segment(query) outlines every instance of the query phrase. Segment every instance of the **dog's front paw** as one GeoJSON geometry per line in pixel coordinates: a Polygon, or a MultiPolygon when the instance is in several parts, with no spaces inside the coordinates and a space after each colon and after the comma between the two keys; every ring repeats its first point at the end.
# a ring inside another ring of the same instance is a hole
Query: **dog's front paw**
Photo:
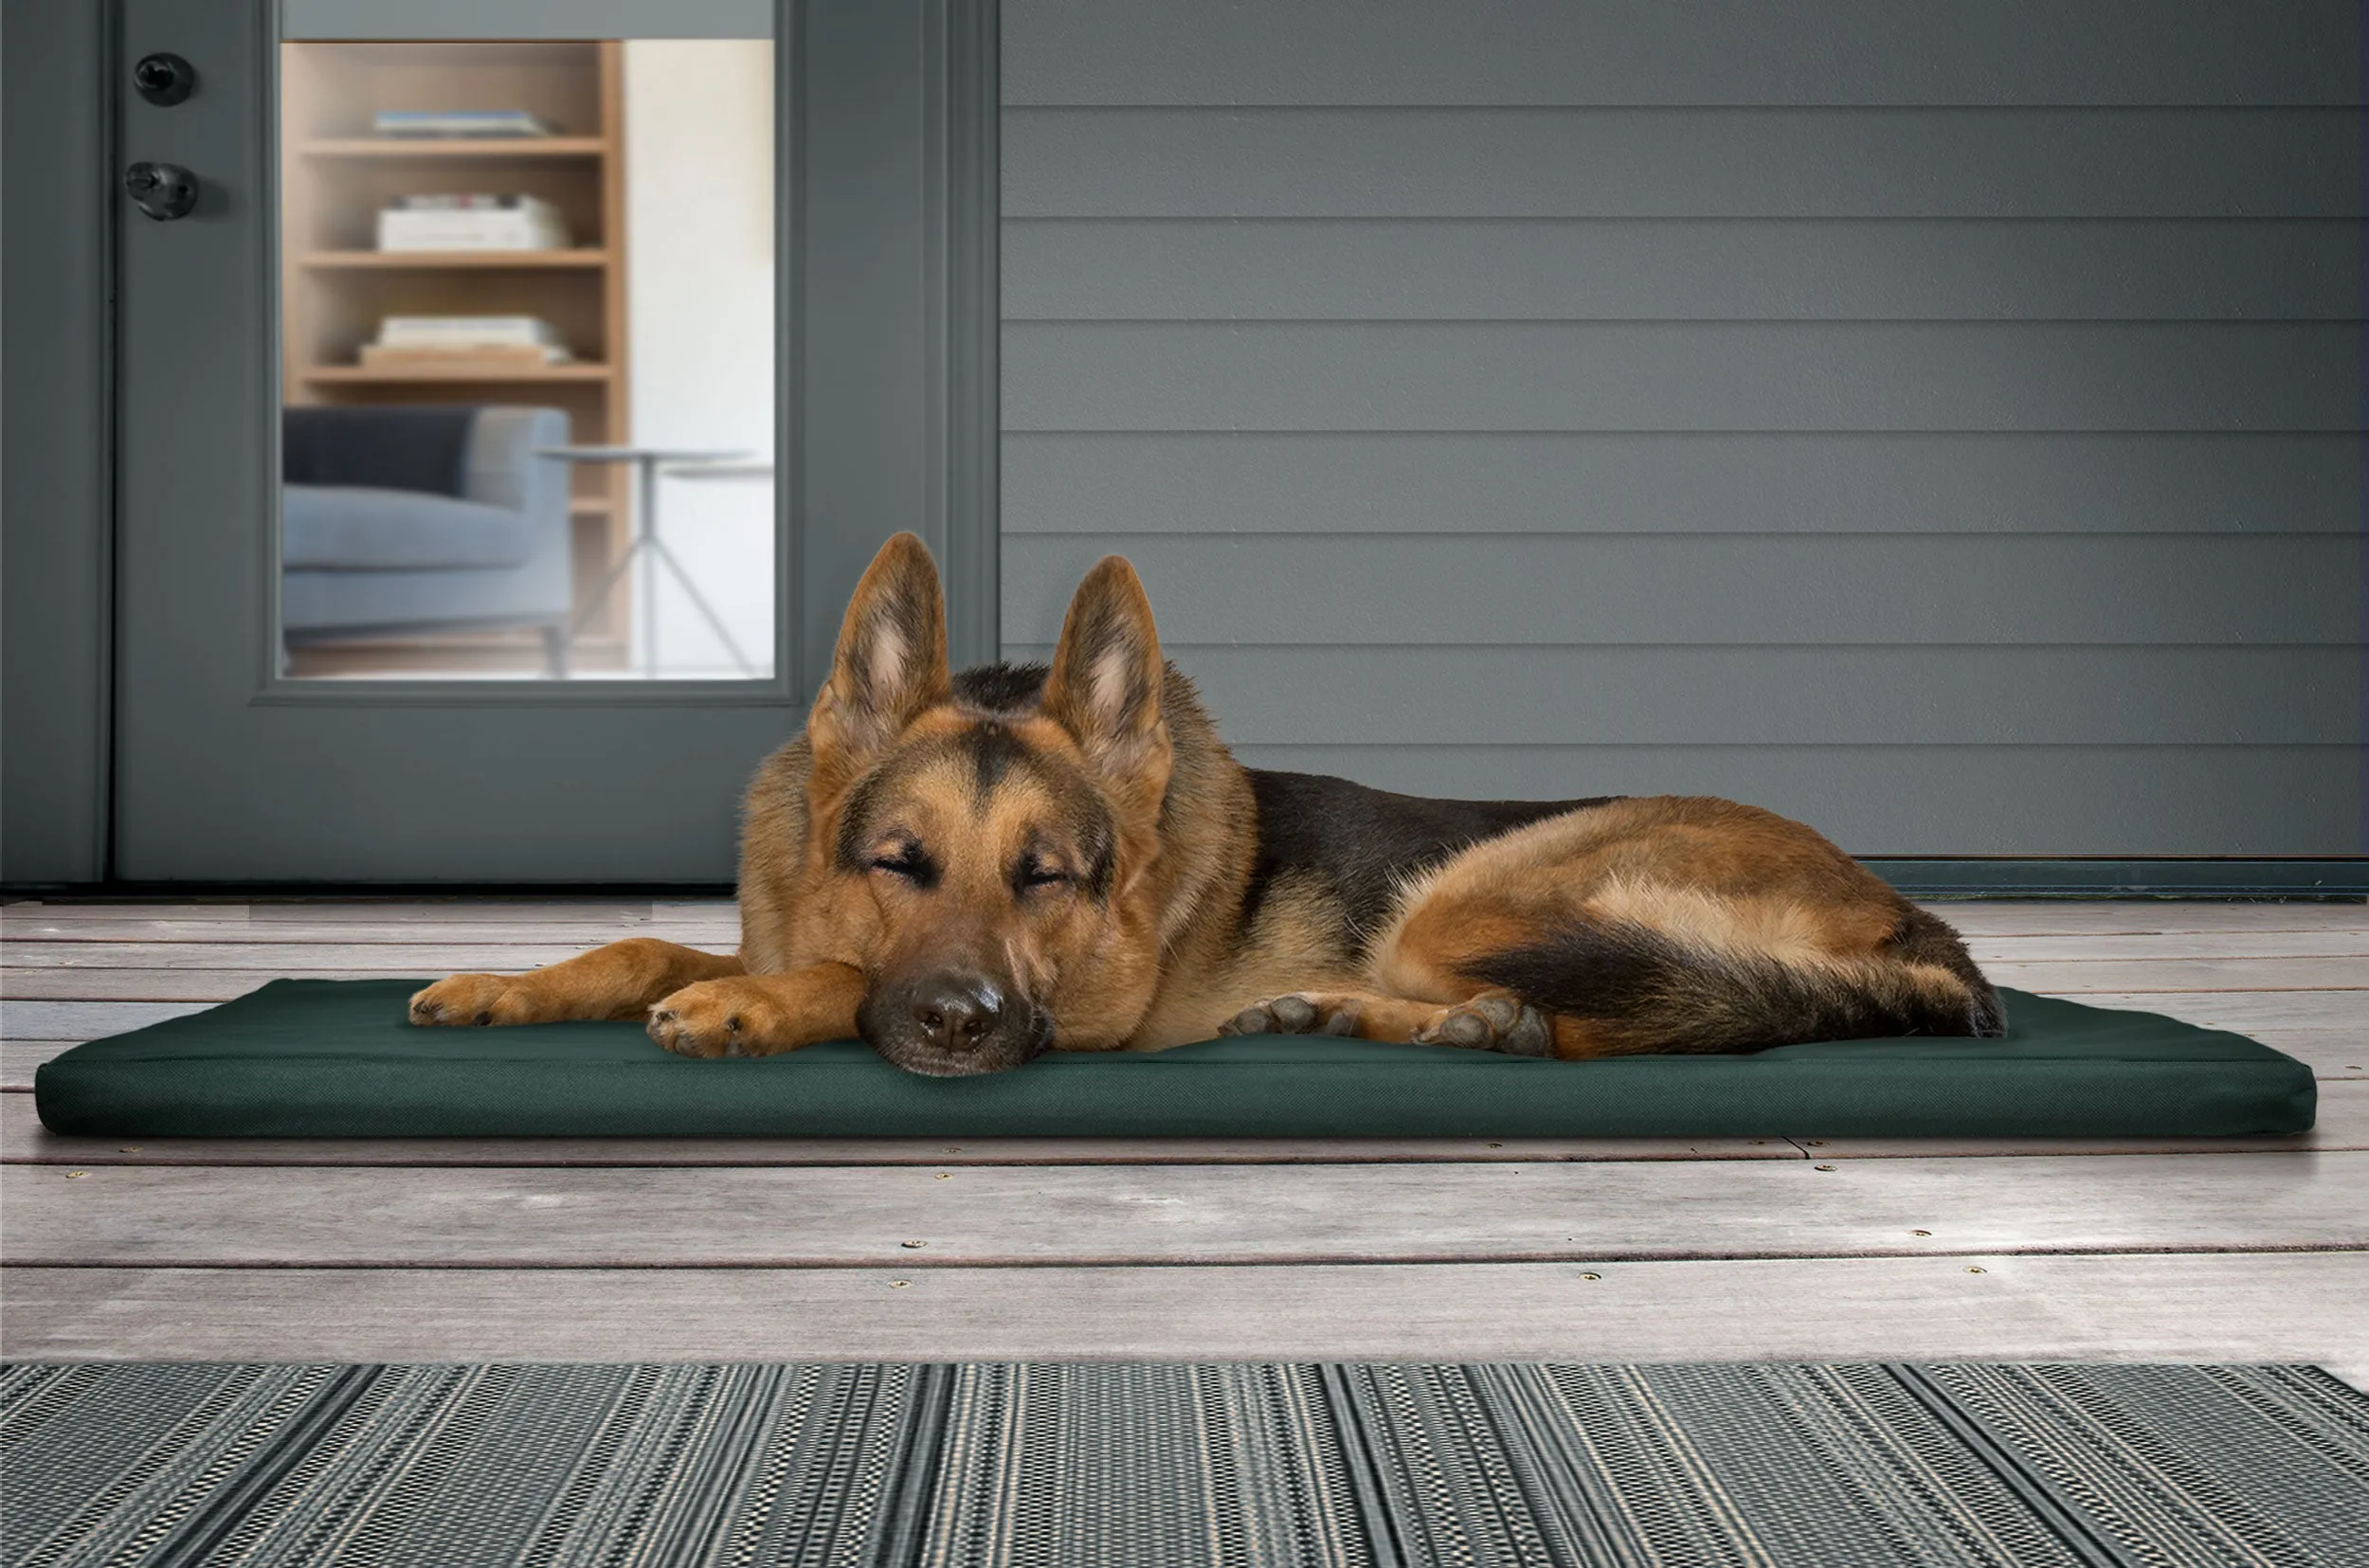
{"type": "Polygon", "coordinates": [[[655,1041],[670,1052],[697,1058],[765,1055],[804,1043],[788,1036],[787,1022],[778,1003],[762,988],[742,976],[697,982],[670,994],[651,1008],[646,1031],[655,1041]]]}
{"type": "Polygon", "coordinates": [[[553,1021],[564,1016],[530,985],[526,976],[466,973],[451,976],[416,993],[410,1000],[408,1017],[411,1024],[425,1026],[464,1026],[513,1025],[553,1021]]]}

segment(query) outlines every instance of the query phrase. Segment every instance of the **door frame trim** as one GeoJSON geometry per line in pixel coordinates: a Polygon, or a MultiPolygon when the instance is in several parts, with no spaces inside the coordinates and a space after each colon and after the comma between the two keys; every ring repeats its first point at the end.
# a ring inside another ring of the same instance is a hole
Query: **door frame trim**
{"type": "Polygon", "coordinates": [[[97,882],[108,874],[112,815],[115,391],[113,330],[115,117],[106,63],[115,57],[114,7],[79,0],[6,0],[5,178],[9,207],[4,282],[0,282],[0,414],[9,437],[0,484],[0,676],[5,731],[0,750],[0,884],[97,882]]]}

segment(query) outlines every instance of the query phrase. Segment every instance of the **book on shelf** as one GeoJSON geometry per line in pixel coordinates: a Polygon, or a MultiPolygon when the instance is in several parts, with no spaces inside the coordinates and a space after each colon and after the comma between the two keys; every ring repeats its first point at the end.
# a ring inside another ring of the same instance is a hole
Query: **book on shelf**
{"type": "Polygon", "coordinates": [[[487,347],[565,347],[565,339],[548,320],[527,315],[396,315],[381,317],[376,341],[378,345],[392,348],[426,347],[442,349],[487,347]]]}
{"type": "Polygon", "coordinates": [[[377,213],[376,248],[385,252],[524,250],[569,249],[572,241],[563,213],[549,202],[525,194],[458,193],[402,196],[377,213]]]}
{"type": "Polygon", "coordinates": [[[427,343],[394,345],[373,343],[361,346],[357,360],[363,368],[394,370],[484,370],[510,372],[541,369],[571,362],[572,356],[562,346],[534,344],[443,344],[427,343]]]}
{"type": "Polygon", "coordinates": [[[425,192],[396,195],[388,205],[392,208],[409,211],[497,210],[519,210],[547,213],[555,218],[558,210],[543,199],[523,193],[466,192],[425,192]]]}
{"type": "Polygon", "coordinates": [[[373,128],[378,135],[396,137],[542,137],[556,135],[556,127],[539,116],[519,109],[441,109],[437,110],[380,110],[373,116],[373,128]]]}

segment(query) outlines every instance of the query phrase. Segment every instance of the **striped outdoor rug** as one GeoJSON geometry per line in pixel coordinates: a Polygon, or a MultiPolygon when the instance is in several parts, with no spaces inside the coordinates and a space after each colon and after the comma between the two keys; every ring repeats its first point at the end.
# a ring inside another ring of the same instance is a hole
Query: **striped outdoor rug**
{"type": "Polygon", "coordinates": [[[2335,1565],[2369,1563],[2369,1399],[2312,1368],[2003,1365],[537,1364],[283,1365],[84,1363],[0,1369],[0,1554],[8,1564],[368,1564],[374,1568],[494,1564],[1040,1564],[1067,1568],[1273,1564],[1903,1565],[2335,1565]]]}

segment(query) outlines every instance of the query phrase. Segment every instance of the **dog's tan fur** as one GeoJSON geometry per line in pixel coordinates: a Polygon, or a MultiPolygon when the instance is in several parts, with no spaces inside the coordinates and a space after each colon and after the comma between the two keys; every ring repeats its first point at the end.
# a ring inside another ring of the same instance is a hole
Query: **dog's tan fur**
{"type": "MultiPolygon", "coordinates": [[[[1475,1046],[1575,1058],[1647,1051],[1750,1049],[1835,1031],[1997,1034],[1998,1002],[1953,934],[1805,825],[1747,805],[1696,797],[1614,799],[1558,807],[1417,802],[1328,781],[1250,773],[1225,749],[1188,682],[1163,660],[1148,600],[1126,561],[1107,558],[1079,586],[1049,671],[949,672],[937,575],[920,542],[899,534],[859,583],[805,731],[765,761],[747,795],[739,893],[744,941],[732,958],[636,938],[524,975],[458,974],[417,994],[414,1022],[455,1024],[643,1018],[660,1045],[687,1055],[766,1054],[853,1036],[891,982],[950,968],[995,977],[987,993],[1040,1015],[1040,1048],[1155,1050],[1224,1032],[1283,1030],[1475,1046]],[[1361,851],[1326,819],[1335,799],[1383,823],[1406,846],[1384,899],[1356,892],[1374,872],[1333,860],[1361,851]],[[1474,812],[1510,825],[1490,832],[1451,825],[1474,812]]],[[[945,1051],[890,1053],[933,1072],[945,1051]]]]}

